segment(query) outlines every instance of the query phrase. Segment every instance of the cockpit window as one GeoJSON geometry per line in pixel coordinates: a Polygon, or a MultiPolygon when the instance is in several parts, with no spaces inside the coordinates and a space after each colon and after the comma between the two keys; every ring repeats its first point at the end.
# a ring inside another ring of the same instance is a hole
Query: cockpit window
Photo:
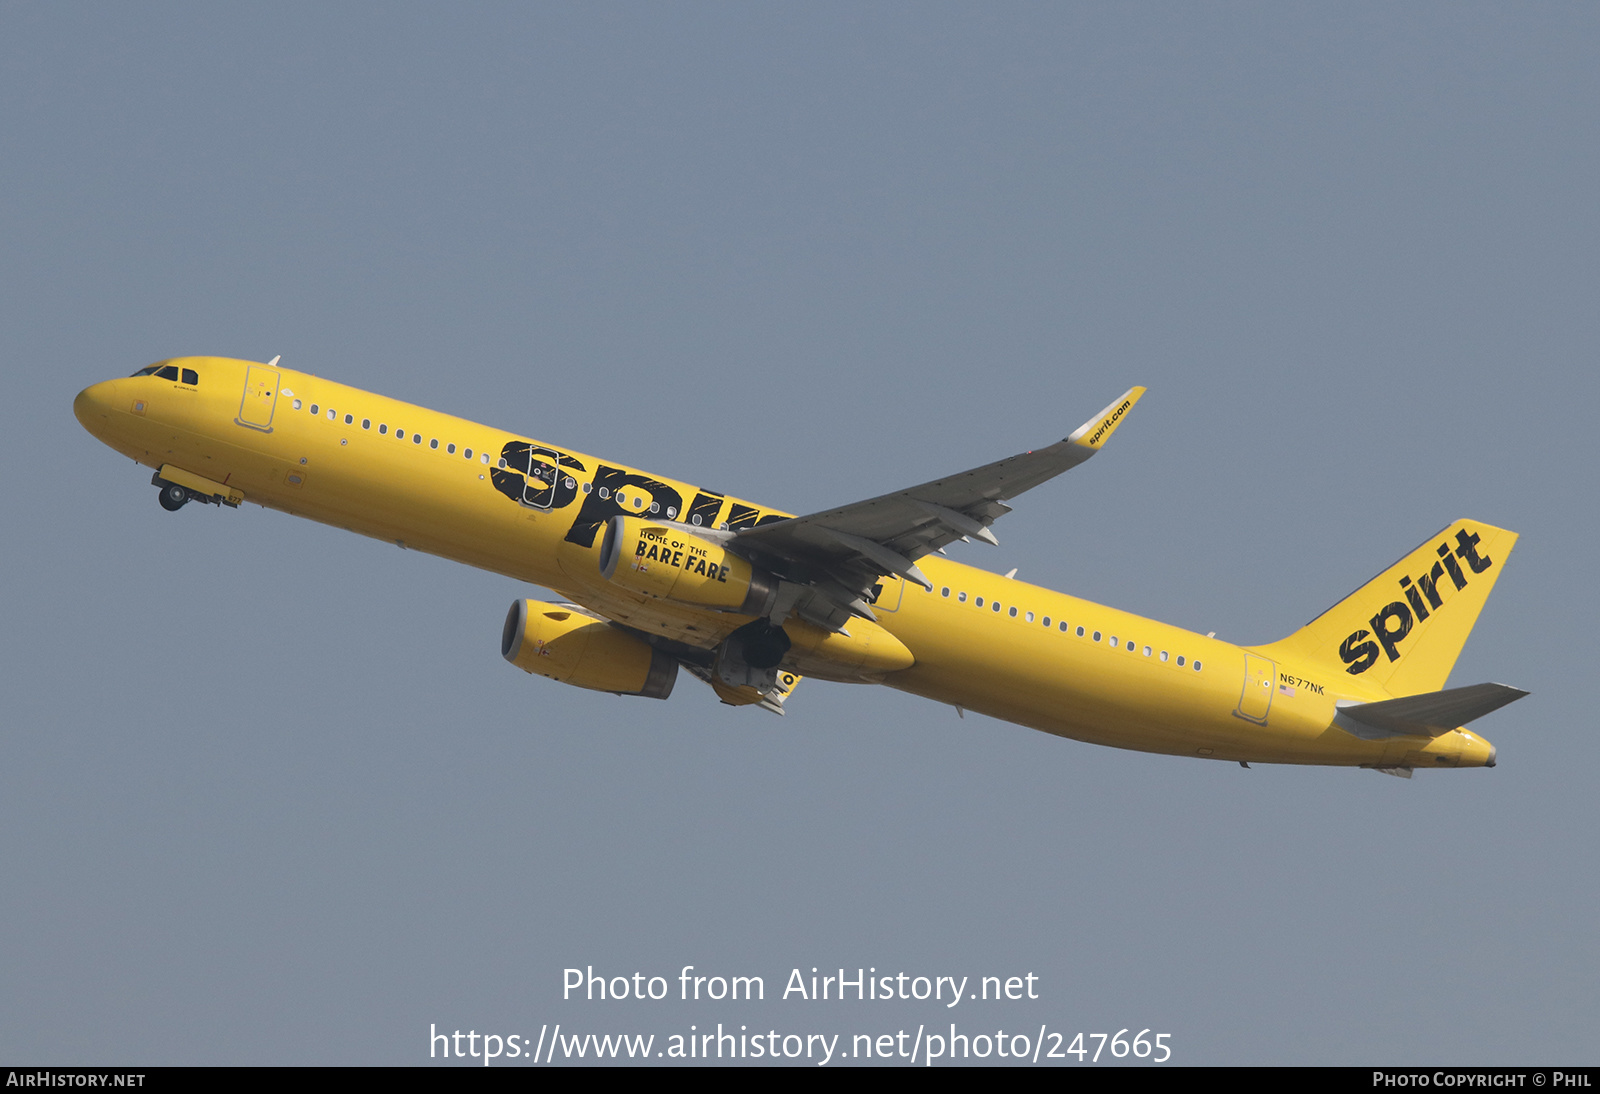
{"type": "MultiPolygon", "coordinates": [[[[146,376],[155,376],[159,378],[174,381],[180,381],[180,369],[176,366],[159,362],[141,369],[131,375],[135,377],[146,376]]],[[[189,368],[181,368],[181,383],[193,386],[198,386],[198,374],[196,370],[189,368]]]]}

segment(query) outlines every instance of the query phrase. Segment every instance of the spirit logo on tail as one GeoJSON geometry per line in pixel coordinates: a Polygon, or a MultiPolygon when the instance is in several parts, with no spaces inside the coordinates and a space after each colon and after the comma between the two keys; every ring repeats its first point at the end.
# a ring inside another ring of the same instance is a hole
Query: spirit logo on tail
{"type": "Polygon", "coordinates": [[[1406,600],[1388,603],[1370,618],[1370,629],[1358,629],[1350,634],[1340,646],[1340,656],[1350,674],[1358,675],[1370,669],[1378,660],[1380,643],[1388,661],[1397,661],[1401,655],[1399,644],[1411,634],[1414,624],[1425,621],[1445,603],[1439,584],[1447,573],[1457,592],[1467,587],[1468,581],[1457,561],[1457,557],[1465,562],[1473,574],[1481,574],[1494,565],[1494,559],[1478,554],[1479,535],[1464,528],[1457,532],[1457,544],[1453,553],[1447,542],[1440,542],[1435,549],[1439,557],[1428,572],[1419,576],[1414,583],[1410,576],[1402,576],[1398,581],[1406,600]]]}

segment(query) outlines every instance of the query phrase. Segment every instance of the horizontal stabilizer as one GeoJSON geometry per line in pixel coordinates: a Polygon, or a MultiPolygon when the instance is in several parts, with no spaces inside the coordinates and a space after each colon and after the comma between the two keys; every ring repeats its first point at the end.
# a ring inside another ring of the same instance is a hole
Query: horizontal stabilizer
{"type": "MultiPolygon", "coordinates": [[[[1338,704],[1336,725],[1350,719],[1383,736],[1411,735],[1437,737],[1494,711],[1528,694],[1523,690],[1496,683],[1484,683],[1371,703],[1338,704]]],[[[1362,736],[1372,736],[1368,733],[1357,733],[1362,736]]]]}

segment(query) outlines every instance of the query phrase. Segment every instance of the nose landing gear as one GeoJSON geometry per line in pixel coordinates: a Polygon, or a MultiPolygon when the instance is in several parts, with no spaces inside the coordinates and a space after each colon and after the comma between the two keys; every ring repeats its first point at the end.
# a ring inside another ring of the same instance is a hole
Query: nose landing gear
{"type": "Polygon", "coordinates": [[[152,475],[151,483],[159,489],[158,501],[165,510],[173,513],[190,502],[237,507],[244,499],[243,493],[237,489],[171,465],[164,465],[152,475]]]}
{"type": "Polygon", "coordinates": [[[189,491],[185,487],[172,483],[160,483],[161,488],[159,494],[159,502],[162,508],[170,512],[174,512],[182,508],[190,499],[189,491]]]}

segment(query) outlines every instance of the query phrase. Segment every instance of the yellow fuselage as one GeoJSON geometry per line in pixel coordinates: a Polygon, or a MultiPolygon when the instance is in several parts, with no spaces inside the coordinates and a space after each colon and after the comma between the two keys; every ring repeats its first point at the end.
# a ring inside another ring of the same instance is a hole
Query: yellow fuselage
{"type": "MultiPolygon", "coordinates": [[[[573,527],[602,482],[618,511],[661,517],[670,506],[678,522],[740,528],[780,512],[551,446],[554,485],[514,476],[529,489],[521,502],[510,494],[501,457],[508,447],[540,442],[287,369],[273,368],[277,391],[260,386],[264,366],[222,358],[188,358],[200,378],[194,385],[147,375],[101,382],[79,394],[74,411],[88,430],[111,447],[152,468],[174,468],[236,492],[246,500],[537,584],[638,631],[709,650],[749,618],[635,594],[604,580],[597,564],[598,536],[586,545],[573,527]]],[[[1365,740],[1332,725],[1337,700],[1387,700],[1389,694],[1324,666],[1271,660],[1260,652],[933,556],[918,562],[934,588],[887,578],[875,605],[879,624],[857,619],[839,637],[794,619],[785,625],[796,642],[784,667],[820,678],[873,682],[1066,737],[1128,749],[1229,760],[1389,767],[1481,766],[1494,754],[1482,737],[1459,730],[1438,736],[1365,740]]]]}

